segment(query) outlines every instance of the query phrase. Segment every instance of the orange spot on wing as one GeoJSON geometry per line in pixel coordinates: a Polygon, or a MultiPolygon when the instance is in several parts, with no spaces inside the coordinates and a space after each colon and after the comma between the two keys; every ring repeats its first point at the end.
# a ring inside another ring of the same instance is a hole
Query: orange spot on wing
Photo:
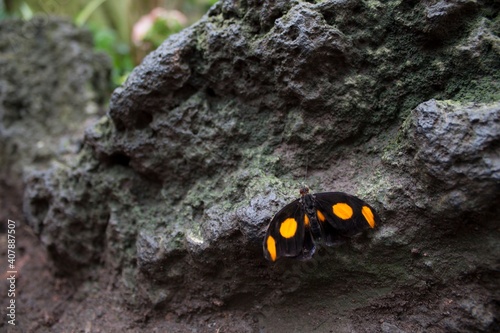
{"type": "Polygon", "coordinates": [[[363,206],[362,209],[362,213],[370,227],[374,229],[375,225],[374,215],[371,209],[367,206],[363,206]]]}
{"type": "Polygon", "coordinates": [[[353,210],[352,209],[348,204],[344,203],[338,203],[332,206],[333,212],[335,215],[341,219],[346,220],[351,218],[353,214],[353,210]]]}
{"type": "Polygon", "coordinates": [[[317,215],[318,219],[322,222],[324,222],[326,218],[325,217],[321,211],[317,210],[317,215]]]}
{"type": "Polygon", "coordinates": [[[309,216],[308,218],[307,214],[304,214],[304,222],[306,227],[308,227],[310,223],[309,216]]]}
{"type": "Polygon", "coordinates": [[[280,226],[280,233],[282,237],[286,238],[290,238],[294,236],[296,232],[297,228],[297,221],[293,218],[288,218],[282,222],[280,226]]]}
{"type": "Polygon", "coordinates": [[[267,247],[267,250],[272,261],[275,261],[277,256],[276,245],[276,243],[273,237],[272,236],[268,236],[266,243],[267,247]]]}

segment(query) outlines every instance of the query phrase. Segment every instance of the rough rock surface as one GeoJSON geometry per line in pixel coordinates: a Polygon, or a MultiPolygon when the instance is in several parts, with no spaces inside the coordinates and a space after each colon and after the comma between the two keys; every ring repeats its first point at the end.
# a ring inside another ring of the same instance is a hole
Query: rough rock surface
{"type": "Polygon", "coordinates": [[[119,326],[122,330],[221,331],[409,332],[492,331],[499,330],[500,187],[500,100],[498,79],[500,74],[500,9],[494,1],[328,1],[220,1],[200,22],[167,40],[159,49],[150,54],[113,95],[108,116],[86,130],[84,145],[73,166],[62,165],[31,173],[26,181],[24,213],[50,254],[59,274],[76,284],[75,300],[50,328],[56,332],[86,327],[88,319],[78,317],[83,308],[97,330],[110,331],[109,319],[124,309],[134,314],[119,326]],[[296,190],[304,178],[315,191],[340,190],[359,195],[378,209],[385,223],[375,232],[357,237],[338,247],[321,249],[310,262],[284,260],[272,266],[263,260],[261,245],[263,233],[273,213],[297,194],[296,190]],[[104,289],[108,308],[94,305],[104,289]]]}
{"type": "Polygon", "coordinates": [[[106,103],[110,89],[109,76],[111,63],[105,55],[96,53],[92,48],[92,36],[87,32],[76,28],[65,20],[39,17],[30,21],[6,20],[0,22],[0,121],[0,182],[2,189],[0,196],[0,216],[2,221],[17,213],[8,207],[19,208],[22,196],[22,178],[23,170],[37,168],[46,168],[55,161],[62,163],[69,163],[75,153],[81,149],[85,121],[88,125],[104,114],[106,103]]]}

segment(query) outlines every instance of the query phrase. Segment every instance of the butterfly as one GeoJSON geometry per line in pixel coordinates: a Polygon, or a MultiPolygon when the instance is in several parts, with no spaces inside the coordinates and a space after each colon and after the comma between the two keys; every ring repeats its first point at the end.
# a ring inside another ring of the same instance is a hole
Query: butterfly
{"type": "Polygon", "coordinates": [[[374,209],[368,204],[357,197],[341,192],[326,192],[310,194],[308,186],[304,186],[300,190],[301,197],[288,204],[275,215],[269,225],[263,243],[264,257],[273,262],[282,257],[293,257],[301,259],[310,259],[315,251],[315,240],[319,240],[327,245],[332,245],[347,237],[352,236],[367,228],[375,228],[380,222],[380,218],[374,209]]]}

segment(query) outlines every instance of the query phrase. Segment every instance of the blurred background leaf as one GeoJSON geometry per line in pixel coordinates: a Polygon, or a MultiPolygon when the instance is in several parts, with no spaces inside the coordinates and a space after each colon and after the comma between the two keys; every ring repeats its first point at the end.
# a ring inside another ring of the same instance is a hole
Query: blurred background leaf
{"type": "Polygon", "coordinates": [[[16,17],[25,20],[29,20],[35,15],[55,15],[67,17],[77,25],[86,27],[92,32],[96,49],[105,52],[111,57],[113,64],[113,81],[115,85],[121,85],[133,68],[141,62],[144,56],[159,46],[169,35],[178,32],[199,19],[217,0],[92,0],[49,0],[45,1],[35,0],[0,0],[0,20],[10,17],[16,17]]]}

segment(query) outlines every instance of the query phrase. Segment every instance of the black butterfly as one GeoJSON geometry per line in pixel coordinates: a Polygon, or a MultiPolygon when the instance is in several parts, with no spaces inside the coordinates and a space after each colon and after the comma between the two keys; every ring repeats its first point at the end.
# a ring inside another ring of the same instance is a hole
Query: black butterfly
{"type": "Polygon", "coordinates": [[[296,257],[302,259],[310,259],[316,250],[314,240],[320,240],[330,246],[342,238],[352,236],[366,228],[373,228],[380,223],[380,218],[373,208],[362,200],[354,196],[340,192],[328,192],[309,194],[309,187],[302,187],[300,191],[301,197],[286,206],[277,213],[271,221],[265,236],[263,246],[265,258],[273,262],[282,257],[296,257]]]}

